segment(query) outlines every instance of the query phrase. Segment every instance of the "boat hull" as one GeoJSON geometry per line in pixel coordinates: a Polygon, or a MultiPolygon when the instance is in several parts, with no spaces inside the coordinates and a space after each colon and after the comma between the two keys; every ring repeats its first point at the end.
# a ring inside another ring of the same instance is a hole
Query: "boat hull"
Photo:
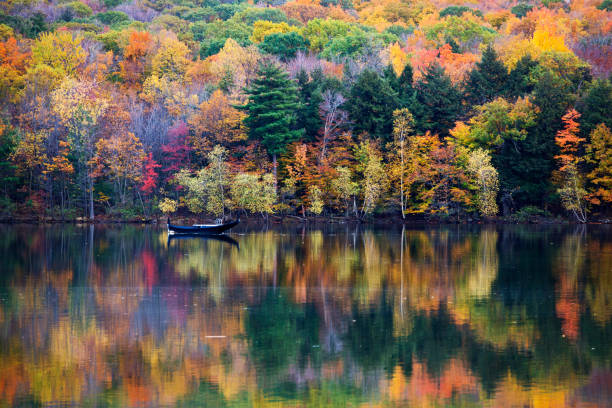
{"type": "Polygon", "coordinates": [[[217,225],[193,226],[178,226],[168,223],[168,234],[199,234],[203,235],[220,234],[230,229],[238,224],[240,220],[236,220],[231,222],[217,225]]]}

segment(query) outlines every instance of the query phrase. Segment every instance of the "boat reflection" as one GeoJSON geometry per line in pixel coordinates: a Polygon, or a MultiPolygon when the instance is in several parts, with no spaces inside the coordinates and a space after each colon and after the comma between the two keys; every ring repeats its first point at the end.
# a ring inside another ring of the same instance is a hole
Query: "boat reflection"
{"type": "Polygon", "coordinates": [[[239,251],[240,247],[238,242],[229,236],[222,234],[186,234],[174,235],[170,234],[172,235],[168,235],[168,239],[167,244],[169,248],[171,243],[174,240],[197,239],[217,241],[220,241],[228,243],[233,246],[235,246],[239,251]]]}

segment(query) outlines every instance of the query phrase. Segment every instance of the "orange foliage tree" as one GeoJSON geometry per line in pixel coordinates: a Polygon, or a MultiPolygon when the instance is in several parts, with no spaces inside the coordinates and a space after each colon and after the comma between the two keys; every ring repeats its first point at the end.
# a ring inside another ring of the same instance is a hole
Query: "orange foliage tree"
{"type": "Polygon", "coordinates": [[[21,51],[16,39],[12,36],[5,41],[0,42],[0,104],[3,101],[18,102],[22,90],[25,84],[24,76],[28,62],[29,54],[21,51]]]}
{"type": "Polygon", "coordinates": [[[557,132],[555,140],[560,149],[560,154],[555,156],[560,165],[559,170],[561,178],[561,187],[557,190],[561,196],[562,203],[565,209],[572,212],[578,221],[582,222],[586,222],[586,203],[585,199],[587,193],[584,187],[583,177],[579,169],[579,164],[585,160],[577,154],[581,144],[586,140],[578,136],[579,129],[579,125],[577,121],[581,115],[575,109],[571,109],[563,116],[564,128],[557,132]]]}
{"type": "Polygon", "coordinates": [[[130,34],[128,44],[124,50],[124,61],[120,62],[122,76],[127,84],[135,84],[141,82],[146,66],[146,57],[151,52],[152,46],[152,37],[150,33],[134,31],[130,34]]]}
{"type": "Polygon", "coordinates": [[[194,135],[190,140],[196,154],[204,159],[213,146],[218,144],[225,147],[229,147],[240,141],[244,141],[247,137],[246,133],[246,129],[243,123],[246,114],[234,108],[230,102],[229,98],[221,91],[217,89],[212,95],[208,101],[203,102],[200,106],[198,111],[190,118],[189,122],[194,130],[194,135]]]}

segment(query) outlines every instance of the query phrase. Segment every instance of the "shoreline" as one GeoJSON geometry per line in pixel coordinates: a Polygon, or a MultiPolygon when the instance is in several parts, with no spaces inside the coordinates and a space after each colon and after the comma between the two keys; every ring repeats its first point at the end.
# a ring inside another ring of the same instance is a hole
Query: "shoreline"
{"type": "MultiPolygon", "coordinates": [[[[351,217],[311,217],[283,216],[272,216],[267,220],[261,217],[254,217],[242,218],[241,223],[249,225],[276,224],[332,224],[359,224],[376,226],[395,225],[518,225],[522,224],[543,225],[612,225],[612,218],[598,218],[582,223],[569,219],[558,217],[535,217],[531,219],[519,220],[512,217],[490,217],[485,219],[469,218],[459,219],[455,218],[449,219],[417,217],[411,217],[403,219],[399,217],[385,216],[362,219],[351,217]]],[[[0,224],[9,225],[19,224],[42,225],[65,224],[83,224],[102,225],[106,224],[143,225],[149,224],[154,225],[162,225],[166,223],[166,216],[160,217],[125,219],[121,218],[108,218],[101,216],[92,221],[86,218],[64,219],[59,219],[47,217],[14,217],[0,218],[0,224]]],[[[210,217],[174,216],[172,218],[173,223],[189,225],[211,219],[210,217]]]]}

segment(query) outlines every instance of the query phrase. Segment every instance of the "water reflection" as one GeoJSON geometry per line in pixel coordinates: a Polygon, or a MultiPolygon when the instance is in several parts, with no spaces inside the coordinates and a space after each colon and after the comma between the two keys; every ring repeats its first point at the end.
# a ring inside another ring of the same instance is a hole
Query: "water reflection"
{"type": "Polygon", "coordinates": [[[182,240],[201,240],[218,241],[225,242],[234,246],[239,249],[239,243],[234,239],[230,236],[225,234],[212,235],[200,234],[185,234],[175,235],[169,234],[167,240],[169,247],[173,241],[182,240]]]}
{"type": "Polygon", "coordinates": [[[229,239],[174,239],[169,242],[164,229],[127,226],[118,228],[69,226],[45,227],[0,227],[2,263],[0,277],[0,405],[167,406],[355,406],[359,404],[425,406],[612,406],[612,233],[609,229],[511,226],[492,228],[457,227],[405,230],[377,230],[352,227],[240,229],[229,239]]]}

